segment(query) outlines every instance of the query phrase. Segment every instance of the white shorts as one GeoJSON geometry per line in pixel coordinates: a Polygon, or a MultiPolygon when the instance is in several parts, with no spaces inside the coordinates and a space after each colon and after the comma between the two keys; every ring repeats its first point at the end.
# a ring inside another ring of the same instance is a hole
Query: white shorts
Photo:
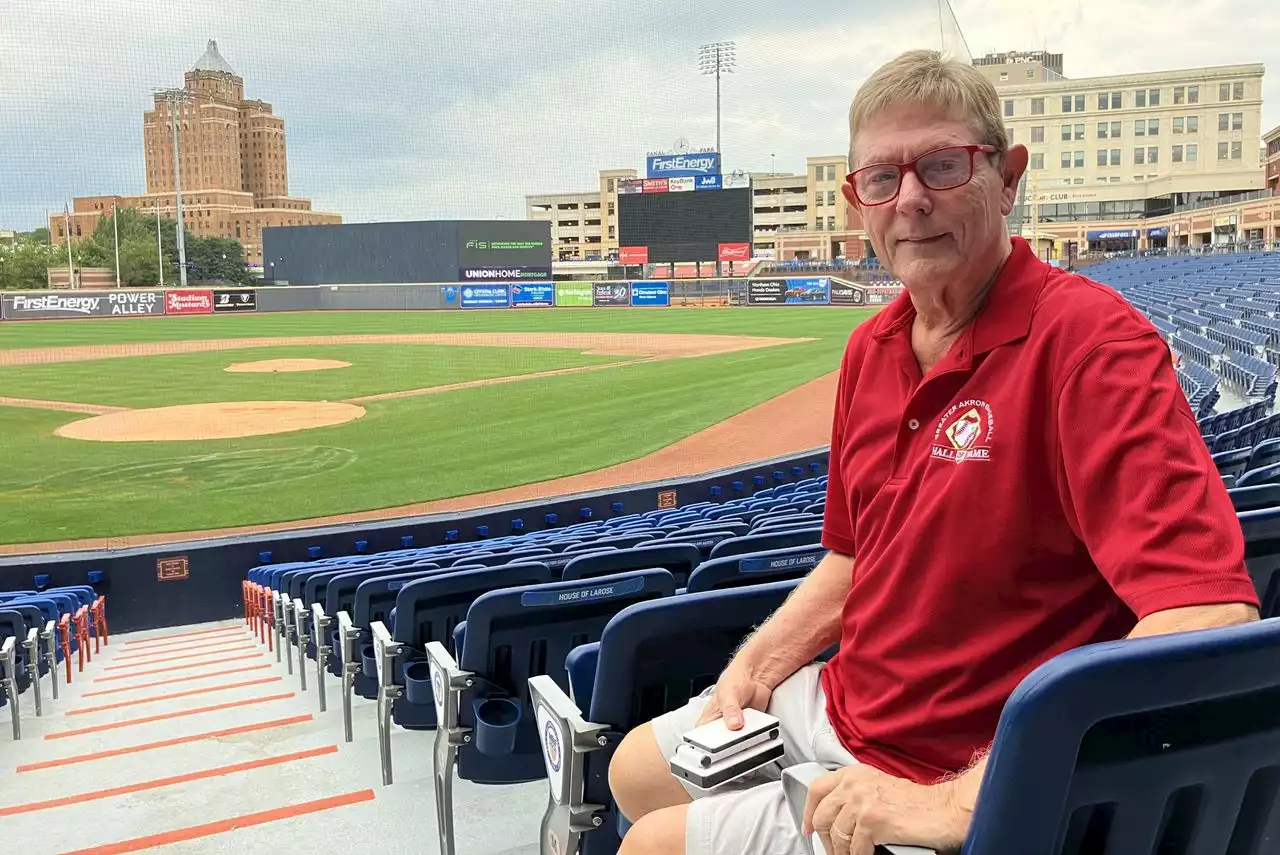
{"type": "MultiPolygon", "coordinates": [[[[778,719],[785,752],[783,758],[713,791],[703,791],[681,782],[694,799],[687,812],[685,855],[806,855],[801,836],[788,810],[780,778],[782,769],[807,762],[817,762],[832,770],[857,763],[854,757],[841,745],[826,714],[826,700],[818,677],[823,665],[815,663],[801,669],[774,690],[767,712],[778,719]]],[[[652,720],[652,729],[664,757],[672,757],[684,733],[696,726],[711,689],[685,706],[652,720]]]]}

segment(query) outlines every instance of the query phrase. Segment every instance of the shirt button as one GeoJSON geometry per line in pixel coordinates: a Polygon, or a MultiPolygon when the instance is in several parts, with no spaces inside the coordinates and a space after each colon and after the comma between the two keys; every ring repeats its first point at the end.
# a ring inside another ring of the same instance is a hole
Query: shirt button
{"type": "Polygon", "coordinates": [[[913,418],[908,421],[908,426],[910,430],[915,431],[920,427],[920,422],[916,419],[913,418]]]}

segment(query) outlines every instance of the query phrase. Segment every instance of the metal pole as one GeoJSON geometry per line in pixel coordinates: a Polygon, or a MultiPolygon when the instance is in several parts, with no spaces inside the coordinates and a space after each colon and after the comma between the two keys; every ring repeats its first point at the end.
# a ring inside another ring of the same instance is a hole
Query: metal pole
{"type": "Polygon", "coordinates": [[[720,84],[720,49],[716,48],[717,58],[716,69],[716,151],[721,154],[721,107],[720,84]]]}
{"type": "Polygon", "coordinates": [[[118,290],[121,286],[120,264],[119,247],[118,222],[118,208],[117,203],[113,200],[113,224],[114,238],[115,260],[116,284],[118,290]]]}
{"type": "Polygon", "coordinates": [[[68,269],[69,273],[68,288],[75,288],[74,275],[74,262],[73,264],[71,241],[72,239],[69,212],[64,204],[64,222],[67,238],[68,269]]]}
{"type": "Polygon", "coordinates": [[[161,236],[159,204],[158,198],[155,203],[156,234],[157,242],[159,281],[159,286],[163,287],[164,283],[164,276],[163,271],[164,265],[164,261],[161,236]]]}
{"type": "Polygon", "coordinates": [[[180,285],[185,288],[187,284],[187,275],[184,236],[184,225],[179,144],[179,135],[177,109],[179,104],[184,102],[174,96],[170,96],[168,102],[170,107],[172,131],[173,148],[176,219],[176,238],[179,257],[179,267],[180,285]]]}

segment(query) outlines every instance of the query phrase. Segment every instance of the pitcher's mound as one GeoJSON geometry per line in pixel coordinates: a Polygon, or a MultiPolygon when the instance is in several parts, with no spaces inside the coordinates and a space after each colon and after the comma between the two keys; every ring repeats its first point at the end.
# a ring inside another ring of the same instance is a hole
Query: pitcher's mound
{"type": "Polygon", "coordinates": [[[276,434],[339,424],[360,418],[365,414],[364,408],[350,404],[329,402],[261,401],[257,402],[224,402],[124,411],[73,422],[59,427],[54,434],[65,438],[109,442],[188,441],[223,439],[276,434]]]}
{"type": "Polygon", "coordinates": [[[297,358],[299,359],[280,359],[264,360],[232,364],[223,370],[228,372],[239,373],[264,373],[316,371],[349,367],[350,363],[338,360],[297,358]]]}

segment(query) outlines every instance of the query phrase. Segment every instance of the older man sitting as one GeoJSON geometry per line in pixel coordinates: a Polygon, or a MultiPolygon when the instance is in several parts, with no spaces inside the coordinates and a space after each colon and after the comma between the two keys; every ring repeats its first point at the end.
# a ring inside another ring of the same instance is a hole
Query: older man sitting
{"type": "Polygon", "coordinates": [[[785,804],[776,764],[708,794],[684,787],[666,765],[684,731],[718,717],[740,729],[743,707],[765,710],[779,718],[788,764],[817,761],[833,770],[811,786],[805,824],[818,832],[829,852],[869,855],[881,841],[955,850],[964,840],[1001,708],[1020,680],[1045,660],[1083,644],[1234,624],[1257,619],[1257,597],[1244,567],[1241,529],[1175,376],[1166,345],[1148,322],[1111,289],[1046,264],[1004,226],[1029,158],[1025,147],[1008,145],[997,92],[975,69],[932,52],[910,51],[878,69],[860,88],[850,109],[850,173],[842,192],[860,213],[877,255],[905,285],[903,297],[852,332],[842,363],[832,435],[823,543],[830,552],[778,611],[740,648],[712,691],[628,734],[611,763],[610,782],[620,810],[635,823],[623,841],[624,855],[788,855],[804,851],[785,804]],[[826,665],[813,659],[837,641],[840,652],[826,665]]]}

